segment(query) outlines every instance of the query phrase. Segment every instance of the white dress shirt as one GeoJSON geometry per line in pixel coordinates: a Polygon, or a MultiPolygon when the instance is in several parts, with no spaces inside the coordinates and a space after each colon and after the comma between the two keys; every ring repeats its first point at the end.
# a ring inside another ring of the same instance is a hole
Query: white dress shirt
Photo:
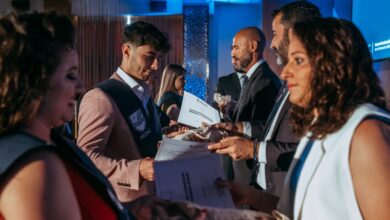
{"type": "Polygon", "coordinates": [[[116,72],[123,81],[128,85],[129,85],[132,90],[141,101],[142,101],[145,111],[149,114],[147,106],[149,100],[151,95],[151,92],[147,84],[144,82],[143,81],[139,83],[123,70],[119,67],[118,67],[116,72]]]}

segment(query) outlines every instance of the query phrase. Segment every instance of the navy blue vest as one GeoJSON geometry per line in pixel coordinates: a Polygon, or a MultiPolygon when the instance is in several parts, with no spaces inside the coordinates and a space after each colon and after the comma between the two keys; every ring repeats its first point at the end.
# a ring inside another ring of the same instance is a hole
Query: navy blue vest
{"type": "MultiPolygon", "coordinates": [[[[145,157],[149,156],[154,157],[157,152],[157,142],[162,139],[161,124],[166,125],[166,122],[160,122],[160,118],[155,118],[156,115],[160,116],[161,112],[154,112],[159,110],[155,106],[154,102],[151,101],[148,103],[149,117],[144,108],[142,101],[139,99],[128,85],[120,81],[113,79],[108,79],[96,85],[97,88],[99,88],[107,94],[113,99],[125,120],[134,137],[135,141],[142,156],[145,157]]],[[[169,117],[168,122],[169,124],[169,117]]]]}

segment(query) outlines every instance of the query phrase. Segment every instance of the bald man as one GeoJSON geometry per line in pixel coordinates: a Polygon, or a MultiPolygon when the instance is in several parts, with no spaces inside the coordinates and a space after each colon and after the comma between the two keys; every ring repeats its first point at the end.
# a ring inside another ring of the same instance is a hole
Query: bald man
{"type": "MultiPolygon", "coordinates": [[[[277,75],[270,69],[268,65],[263,59],[263,53],[266,43],[265,37],[262,31],[256,27],[248,27],[242,29],[234,36],[231,51],[232,61],[234,69],[238,72],[242,73],[247,79],[243,79],[243,81],[247,81],[243,87],[237,104],[233,112],[233,121],[238,122],[245,121],[250,122],[266,120],[274,104],[276,97],[281,86],[281,82],[277,75]]],[[[228,178],[236,180],[243,183],[249,184],[251,177],[250,162],[248,167],[245,160],[241,161],[233,161],[233,172],[228,172],[228,178]]]]}

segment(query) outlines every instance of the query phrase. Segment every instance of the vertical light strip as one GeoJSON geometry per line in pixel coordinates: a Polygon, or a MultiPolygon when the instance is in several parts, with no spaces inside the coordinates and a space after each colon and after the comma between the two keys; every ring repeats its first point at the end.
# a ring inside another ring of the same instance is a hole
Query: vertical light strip
{"type": "Polygon", "coordinates": [[[207,86],[209,69],[208,71],[208,38],[209,34],[208,30],[209,26],[209,7],[207,3],[203,5],[188,5],[184,6],[184,64],[187,71],[185,90],[204,100],[207,100],[207,86]]]}
{"type": "Polygon", "coordinates": [[[131,23],[131,15],[127,15],[126,18],[126,25],[130,25],[131,23]]]}

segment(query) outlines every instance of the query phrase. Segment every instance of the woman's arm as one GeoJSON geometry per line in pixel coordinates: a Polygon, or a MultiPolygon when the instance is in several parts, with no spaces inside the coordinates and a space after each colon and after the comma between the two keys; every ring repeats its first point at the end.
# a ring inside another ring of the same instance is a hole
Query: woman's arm
{"type": "Polygon", "coordinates": [[[382,122],[376,120],[370,119],[362,122],[357,129],[352,140],[350,156],[350,163],[352,178],[358,203],[364,219],[390,219],[390,187],[389,183],[390,179],[390,127],[382,122]]]}
{"type": "Polygon", "coordinates": [[[11,172],[11,177],[0,189],[0,211],[5,219],[27,219],[31,220],[40,219],[70,219],[74,220],[81,219],[79,207],[69,178],[64,165],[58,156],[53,153],[47,152],[36,152],[25,157],[23,162],[11,172]]]}

